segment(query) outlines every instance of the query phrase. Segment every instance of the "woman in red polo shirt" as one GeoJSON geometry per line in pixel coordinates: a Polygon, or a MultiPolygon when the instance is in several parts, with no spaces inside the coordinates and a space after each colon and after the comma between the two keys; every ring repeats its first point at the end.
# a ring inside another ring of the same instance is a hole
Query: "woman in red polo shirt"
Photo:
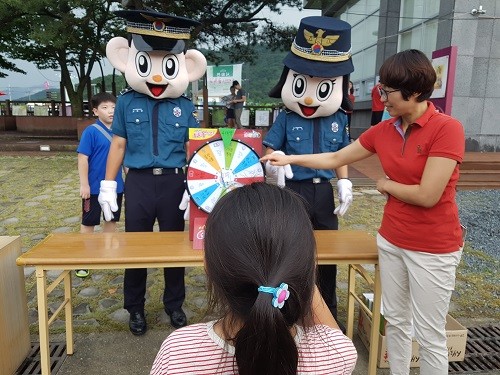
{"type": "Polygon", "coordinates": [[[308,168],[333,169],[366,158],[376,153],[387,176],[377,181],[377,189],[388,197],[377,239],[382,287],[382,298],[387,325],[386,333],[391,374],[408,374],[411,356],[412,326],[420,348],[421,373],[428,375],[443,375],[448,373],[448,352],[446,344],[445,326],[451,295],[454,288],[456,269],[460,260],[464,241],[464,235],[459,220],[455,194],[456,183],[459,177],[459,165],[464,157],[465,140],[463,127],[456,119],[438,112],[432,103],[426,100],[431,96],[436,78],[435,72],[428,58],[419,50],[407,50],[387,58],[380,70],[380,94],[385,107],[392,118],[368,129],[353,143],[338,152],[312,155],[266,155],[262,160],[271,160],[273,165],[297,164],[308,168]]]}

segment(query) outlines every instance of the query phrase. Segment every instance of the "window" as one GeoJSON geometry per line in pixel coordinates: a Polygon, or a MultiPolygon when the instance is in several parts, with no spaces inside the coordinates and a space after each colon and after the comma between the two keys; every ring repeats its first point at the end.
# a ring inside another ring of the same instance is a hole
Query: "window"
{"type": "Polygon", "coordinates": [[[408,49],[418,49],[425,53],[430,59],[432,51],[434,51],[436,47],[438,24],[437,19],[434,19],[402,32],[400,34],[398,46],[398,51],[402,51],[408,49]]]}
{"type": "Polygon", "coordinates": [[[425,21],[429,19],[437,16],[439,12],[440,1],[416,0],[401,0],[400,26],[400,30],[407,29],[420,24],[425,21]]]}
{"type": "Polygon", "coordinates": [[[422,51],[430,58],[432,52],[436,47],[438,23],[439,5],[439,1],[412,0],[402,0],[398,51],[402,51],[408,49],[418,49],[422,51]]]}
{"type": "MultiPolygon", "coordinates": [[[[376,62],[376,46],[378,38],[379,15],[380,1],[374,0],[351,0],[339,11],[339,18],[347,22],[352,25],[351,39],[353,59],[355,70],[350,77],[356,87],[364,81],[374,81],[376,62]]],[[[365,90],[357,90],[358,100],[368,100],[370,95],[366,96],[365,90]]]]}

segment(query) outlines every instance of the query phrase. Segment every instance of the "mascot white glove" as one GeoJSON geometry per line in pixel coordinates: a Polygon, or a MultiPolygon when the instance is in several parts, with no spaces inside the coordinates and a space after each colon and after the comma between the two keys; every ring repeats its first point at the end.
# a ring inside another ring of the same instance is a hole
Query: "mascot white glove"
{"type": "Polygon", "coordinates": [[[189,203],[190,201],[190,197],[186,189],[183,194],[183,196],[180,203],[178,207],[179,207],[180,210],[185,210],[184,215],[184,220],[189,220],[190,211],[190,207],[189,203]]]}
{"type": "Polygon", "coordinates": [[[114,216],[113,216],[112,212],[118,211],[117,196],[116,190],[117,188],[117,181],[104,180],[100,182],[100,190],[98,200],[104,215],[105,221],[111,221],[114,216]]]}
{"type": "Polygon", "coordinates": [[[343,178],[342,179],[338,179],[337,184],[338,193],[339,201],[339,205],[334,211],[335,215],[343,216],[346,212],[351,204],[353,199],[352,188],[352,183],[349,179],[343,178]]]}
{"type": "MultiPolygon", "coordinates": [[[[270,161],[267,161],[265,165],[266,175],[266,181],[267,183],[276,185],[280,187],[285,187],[285,177],[289,179],[293,177],[293,173],[290,164],[283,166],[276,166],[272,165],[270,161]]],[[[285,155],[283,151],[275,151],[271,154],[280,154],[285,155]]]]}

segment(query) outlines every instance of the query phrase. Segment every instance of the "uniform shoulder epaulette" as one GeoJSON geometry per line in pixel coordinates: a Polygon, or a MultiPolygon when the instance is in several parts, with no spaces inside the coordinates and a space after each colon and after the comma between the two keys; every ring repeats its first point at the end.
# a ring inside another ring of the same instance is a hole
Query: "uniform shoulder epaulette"
{"type": "Polygon", "coordinates": [[[184,94],[182,94],[181,97],[190,101],[191,101],[193,100],[184,94]]]}
{"type": "Polygon", "coordinates": [[[338,109],[345,114],[347,114],[346,110],[341,107],[338,109]]]}
{"type": "Polygon", "coordinates": [[[120,91],[119,95],[123,95],[129,92],[133,91],[133,89],[129,86],[127,86],[127,87],[120,91]]]}

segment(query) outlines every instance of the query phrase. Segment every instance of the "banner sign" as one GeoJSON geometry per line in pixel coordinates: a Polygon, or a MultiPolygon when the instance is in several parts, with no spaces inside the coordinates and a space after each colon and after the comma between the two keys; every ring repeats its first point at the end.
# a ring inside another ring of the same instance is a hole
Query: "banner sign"
{"type": "Polygon", "coordinates": [[[242,71],[242,64],[232,64],[234,65],[229,65],[207,66],[207,80],[208,96],[211,97],[224,96],[230,94],[230,87],[235,79],[236,80],[241,83],[242,71]]]}
{"type": "Polygon", "coordinates": [[[430,99],[433,102],[437,109],[446,114],[451,115],[454,87],[455,75],[457,60],[457,46],[452,46],[437,50],[432,52],[432,64],[436,72],[437,78],[434,87],[434,91],[430,99]]]}

